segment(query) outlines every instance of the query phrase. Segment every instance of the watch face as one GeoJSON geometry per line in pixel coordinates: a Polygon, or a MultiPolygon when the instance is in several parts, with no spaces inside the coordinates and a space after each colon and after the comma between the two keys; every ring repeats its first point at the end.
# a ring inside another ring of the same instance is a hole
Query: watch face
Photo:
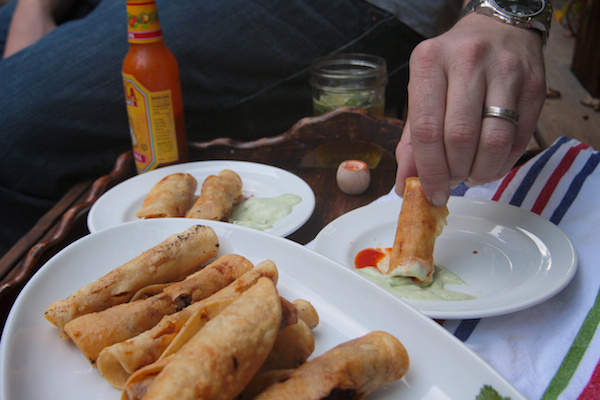
{"type": "Polygon", "coordinates": [[[529,17],[537,14],[544,9],[545,4],[545,0],[494,0],[498,7],[503,10],[506,14],[519,17],[529,17]]]}

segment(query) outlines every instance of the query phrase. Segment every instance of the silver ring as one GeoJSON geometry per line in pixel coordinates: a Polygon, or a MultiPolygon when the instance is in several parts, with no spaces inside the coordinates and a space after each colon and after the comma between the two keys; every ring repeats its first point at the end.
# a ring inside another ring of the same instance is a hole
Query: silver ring
{"type": "Polygon", "coordinates": [[[505,108],[493,106],[488,107],[484,107],[482,115],[483,118],[488,117],[495,117],[505,119],[517,125],[518,125],[519,115],[517,112],[505,108]]]}

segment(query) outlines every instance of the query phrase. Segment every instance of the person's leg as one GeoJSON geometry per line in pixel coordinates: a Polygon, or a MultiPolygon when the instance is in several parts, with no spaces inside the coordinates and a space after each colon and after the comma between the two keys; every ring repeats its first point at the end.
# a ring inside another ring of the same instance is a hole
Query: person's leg
{"type": "Polygon", "coordinates": [[[299,119],[311,115],[312,107],[309,79],[309,68],[311,60],[326,54],[341,52],[364,52],[382,56],[388,61],[388,70],[392,72],[388,92],[389,105],[400,102],[404,96],[407,77],[407,62],[411,51],[422,38],[388,14],[377,9],[360,0],[286,0],[282,1],[268,0],[231,0],[223,2],[215,2],[193,10],[186,10],[184,5],[173,4],[163,12],[159,10],[166,42],[173,51],[182,66],[182,79],[189,139],[203,141],[219,136],[255,138],[260,136],[280,134],[299,119]]]}
{"type": "MultiPolygon", "coordinates": [[[[378,12],[359,0],[224,0],[209,2],[159,0],[157,4],[165,39],[180,64],[188,138],[202,141],[221,136],[248,139],[282,133],[298,120],[312,113],[307,69],[311,60],[321,55],[342,51],[359,51],[382,55],[387,59],[391,70],[405,62],[417,37],[386,14],[378,12]]],[[[84,18],[65,23],[32,46],[0,62],[0,153],[5,165],[0,172],[0,255],[31,227],[40,216],[78,180],[107,173],[119,154],[131,148],[121,77],[121,63],[127,51],[125,6],[120,0],[104,0],[84,18]]]]}
{"type": "MultiPolygon", "coordinates": [[[[7,37],[9,25],[17,3],[17,0],[10,0],[3,3],[0,7],[0,55],[4,53],[4,48],[7,37]]],[[[59,21],[59,23],[85,17],[90,12],[99,4],[101,0],[76,0],[70,12],[64,17],[64,21],[59,21]]]]}
{"type": "Polygon", "coordinates": [[[89,17],[64,23],[33,45],[0,62],[0,159],[4,160],[0,174],[0,256],[40,218],[77,181],[107,173],[119,154],[131,147],[124,104],[120,65],[127,50],[125,8],[119,1],[105,1],[89,17]],[[114,22],[122,19],[123,25],[114,22]]]}
{"type": "Polygon", "coordinates": [[[9,26],[12,15],[16,6],[16,0],[12,0],[5,4],[0,7],[0,57],[3,53],[5,44],[9,26]]]}

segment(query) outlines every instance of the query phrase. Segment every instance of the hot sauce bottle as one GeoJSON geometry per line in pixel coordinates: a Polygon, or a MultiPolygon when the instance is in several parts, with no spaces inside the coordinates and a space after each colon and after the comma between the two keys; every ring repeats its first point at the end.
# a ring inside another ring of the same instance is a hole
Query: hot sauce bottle
{"type": "Polygon", "coordinates": [[[129,123],[135,161],[138,173],[142,173],[164,166],[188,161],[188,151],[179,70],[175,57],[164,43],[155,0],[127,0],[128,33],[129,49],[122,66],[122,72],[129,123]]]}

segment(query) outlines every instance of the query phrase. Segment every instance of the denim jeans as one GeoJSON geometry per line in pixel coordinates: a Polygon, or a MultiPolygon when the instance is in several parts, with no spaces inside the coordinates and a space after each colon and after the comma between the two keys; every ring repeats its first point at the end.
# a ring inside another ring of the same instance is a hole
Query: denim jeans
{"type": "MultiPolygon", "coordinates": [[[[180,69],[188,139],[202,142],[217,137],[251,139],[283,133],[299,119],[311,115],[312,109],[308,70],[311,60],[322,55],[338,52],[362,52],[380,55],[386,59],[390,73],[387,104],[400,104],[405,94],[408,58],[413,48],[422,38],[390,15],[359,0],[157,0],[164,40],[177,59],[180,69]]],[[[4,160],[0,174],[0,256],[40,218],[77,181],[102,175],[109,171],[119,154],[131,148],[120,67],[128,49],[125,1],[120,0],[80,1],[79,8],[70,19],[28,48],[0,61],[0,159],[4,160]]],[[[15,1],[0,8],[0,47],[3,47],[15,1]]]]}

